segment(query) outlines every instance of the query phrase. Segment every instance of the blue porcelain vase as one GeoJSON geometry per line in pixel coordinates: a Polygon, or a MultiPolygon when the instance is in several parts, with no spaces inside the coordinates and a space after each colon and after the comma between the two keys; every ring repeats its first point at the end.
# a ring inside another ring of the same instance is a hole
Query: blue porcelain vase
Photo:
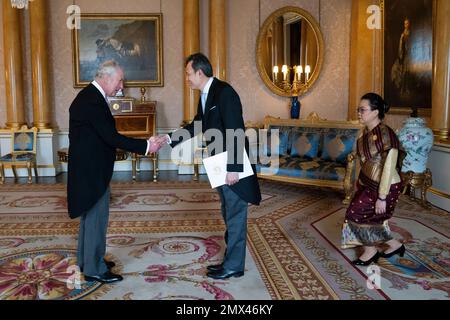
{"type": "Polygon", "coordinates": [[[291,119],[299,119],[300,115],[300,111],[301,105],[299,100],[298,102],[298,98],[297,96],[293,96],[291,99],[291,108],[290,113],[291,119]]]}
{"type": "Polygon", "coordinates": [[[411,118],[404,120],[404,126],[399,131],[398,136],[403,147],[407,154],[403,162],[402,168],[402,172],[412,171],[416,173],[422,173],[426,171],[428,157],[434,142],[433,131],[425,126],[425,120],[422,118],[411,118]]]}

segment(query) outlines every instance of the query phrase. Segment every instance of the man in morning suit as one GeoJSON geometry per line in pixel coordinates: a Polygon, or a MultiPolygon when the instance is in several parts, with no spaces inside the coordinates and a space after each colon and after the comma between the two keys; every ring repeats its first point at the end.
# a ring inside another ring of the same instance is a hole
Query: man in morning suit
{"type": "MultiPolygon", "coordinates": [[[[261,195],[257,178],[255,174],[239,180],[239,172],[243,172],[243,148],[238,152],[238,144],[233,141],[226,141],[226,130],[245,132],[240,99],[235,90],[227,83],[213,77],[212,67],[207,57],[199,52],[188,57],[185,65],[186,79],[192,89],[200,90],[202,94],[198,106],[198,111],[192,122],[184,127],[184,130],[189,132],[190,137],[194,137],[194,122],[201,122],[203,133],[211,129],[219,130],[223,141],[224,150],[215,150],[212,154],[228,151],[229,158],[227,164],[226,184],[217,188],[221,201],[221,211],[226,225],[225,240],[226,247],[222,264],[208,266],[207,276],[216,279],[225,279],[231,277],[239,277],[244,275],[246,248],[247,214],[248,203],[259,205],[261,199],[261,195]]],[[[178,135],[176,130],[170,136],[169,142],[172,148],[182,141],[173,141],[178,135]]],[[[248,142],[243,134],[241,146],[245,144],[248,153],[248,142]]],[[[207,145],[212,146],[210,141],[207,145]]]]}
{"type": "Polygon", "coordinates": [[[106,261],[104,257],[106,250],[106,237],[109,214],[110,189],[109,185],[113,172],[116,150],[118,148],[144,155],[158,150],[160,146],[157,139],[151,137],[149,140],[129,138],[118,133],[115,126],[115,121],[109,109],[107,97],[115,95],[119,90],[123,89],[123,69],[114,61],[110,60],[101,64],[98,69],[94,81],[80,91],[70,106],[69,129],[68,180],[67,190],[68,210],[71,219],[81,217],[79,231],[77,255],[77,262],[87,281],[99,281],[105,283],[110,283],[122,280],[121,276],[110,271],[115,264],[111,261],[106,261]]]}

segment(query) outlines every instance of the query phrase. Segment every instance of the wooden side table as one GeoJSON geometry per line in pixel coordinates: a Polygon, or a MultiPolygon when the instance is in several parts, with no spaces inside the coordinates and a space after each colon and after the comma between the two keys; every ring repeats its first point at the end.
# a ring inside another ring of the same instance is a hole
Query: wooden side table
{"type": "MultiPolygon", "coordinates": [[[[110,108],[112,114],[113,114],[118,132],[129,137],[147,139],[157,134],[156,121],[156,101],[134,102],[134,99],[122,98],[111,101],[110,108]]],[[[140,161],[144,158],[149,158],[153,163],[153,181],[156,182],[159,173],[158,166],[158,153],[152,153],[147,156],[142,156],[131,152],[132,170],[132,179],[136,180],[136,172],[140,172],[140,161]]]]}
{"type": "Polygon", "coordinates": [[[402,193],[405,194],[409,191],[409,196],[411,200],[418,201],[423,207],[430,208],[431,206],[426,198],[426,194],[427,190],[432,184],[432,175],[431,170],[427,168],[425,172],[421,173],[417,173],[412,171],[404,172],[401,173],[404,185],[402,193]],[[420,189],[421,195],[420,199],[416,199],[416,189],[420,189]]]}

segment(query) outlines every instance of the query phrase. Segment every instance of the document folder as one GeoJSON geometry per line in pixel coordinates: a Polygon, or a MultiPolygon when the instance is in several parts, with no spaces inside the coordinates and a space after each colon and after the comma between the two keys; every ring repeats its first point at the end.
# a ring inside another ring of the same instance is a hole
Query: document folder
{"type": "MultiPolygon", "coordinates": [[[[210,183],[212,188],[215,188],[226,184],[225,180],[227,172],[227,152],[222,152],[222,153],[203,159],[203,163],[210,183]]],[[[243,162],[244,172],[239,172],[239,180],[249,176],[253,175],[254,173],[247,154],[244,149],[243,162]]]]}

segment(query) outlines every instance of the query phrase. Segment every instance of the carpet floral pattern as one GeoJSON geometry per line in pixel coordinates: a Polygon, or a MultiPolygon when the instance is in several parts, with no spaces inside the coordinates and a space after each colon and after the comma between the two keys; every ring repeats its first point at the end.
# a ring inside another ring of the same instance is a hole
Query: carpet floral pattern
{"type": "Polygon", "coordinates": [[[71,220],[67,215],[65,185],[0,185],[0,299],[122,299],[129,300],[152,299],[208,299],[213,300],[254,299],[258,300],[283,299],[450,299],[450,241],[450,217],[448,212],[436,209],[425,210],[402,196],[391,224],[391,231],[407,245],[406,256],[379,260],[379,264],[368,269],[353,266],[350,262],[356,257],[357,250],[340,250],[340,228],[345,212],[340,193],[330,190],[261,181],[263,200],[261,206],[250,206],[248,224],[246,268],[244,277],[225,280],[216,280],[205,277],[207,265],[220,262],[224,251],[224,226],[221,216],[218,195],[204,182],[112,183],[111,210],[107,242],[108,258],[116,263],[114,270],[124,276],[124,281],[109,285],[86,281],[76,266],[76,248],[79,219],[71,220]],[[367,283],[368,278],[373,279],[373,272],[379,275],[380,283],[375,288],[367,283]]]}

